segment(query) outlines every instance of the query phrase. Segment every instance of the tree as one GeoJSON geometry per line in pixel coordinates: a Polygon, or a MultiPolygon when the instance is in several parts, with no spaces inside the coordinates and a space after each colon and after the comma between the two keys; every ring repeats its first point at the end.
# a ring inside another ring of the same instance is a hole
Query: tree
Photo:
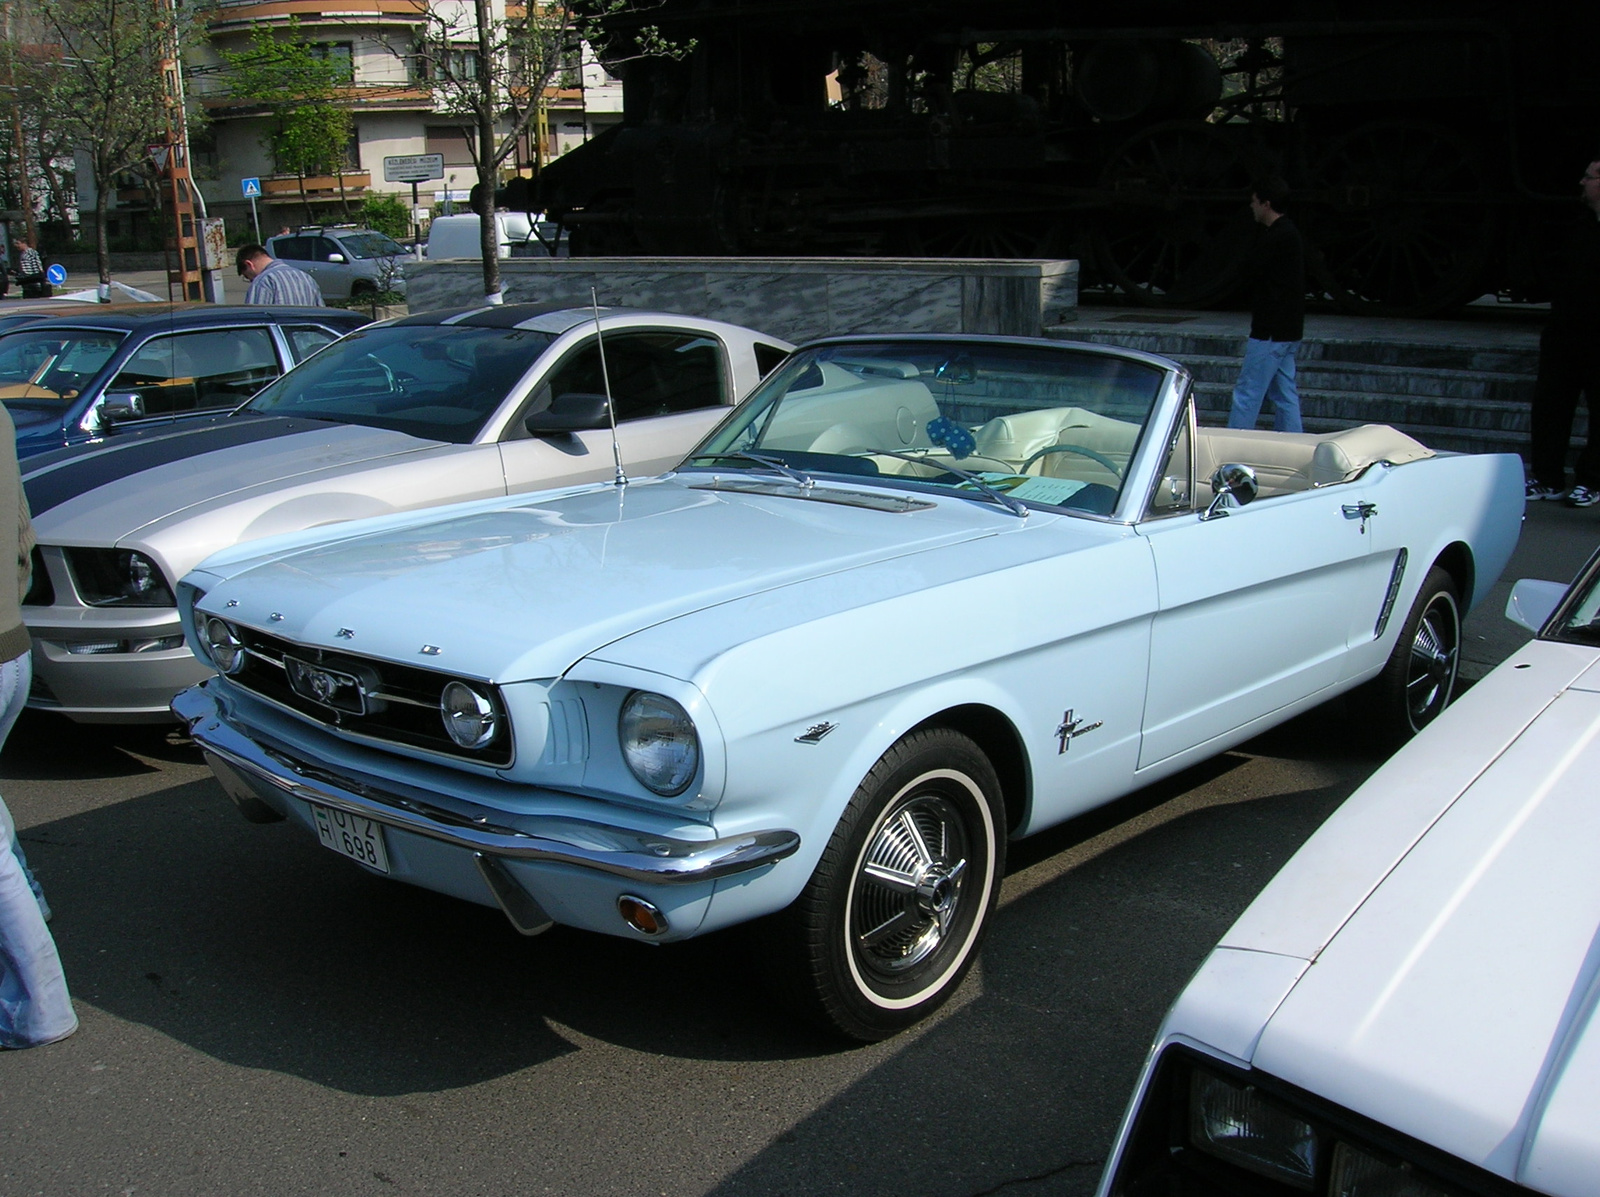
{"type": "MultiPolygon", "coordinates": [[[[618,14],[655,6],[661,0],[571,0],[563,4],[529,0],[519,16],[506,16],[506,0],[473,0],[473,4],[432,5],[424,35],[410,51],[443,112],[455,115],[467,133],[478,183],[472,208],[479,216],[484,293],[495,303],[501,295],[497,228],[493,215],[499,168],[513,153],[534,122],[553,78],[577,59],[585,41],[595,44],[604,38],[600,22],[618,14]]],[[[676,43],[662,37],[655,26],[644,26],[608,65],[641,56],[683,57],[692,51],[696,42],[676,43]]]]}
{"type": "Polygon", "coordinates": [[[308,223],[312,217],[305,184],[308,175],[329,174],[337,177],[344,216],[350,215],[344,187],[344,173],[353,117],[341,97],[351,81],[349,61],[322,56],[300,38],[298,22],[291,19],[282,38],[263,26],[253,30],[248,48],[241,51],[220,51],[231,75],[230,95],[267,110],[275,123],[264,143],[272,153],[279,170],[296,174],[308,223]]]}
{"type": "Polygon", "coordinates": [[[169,10],[148,0],[31,0],[27,7],[34,47],[46,47],[46,52],[16,56],[18,85],[28,97],[41,128],[54,129],[62,142],[81,148],[89,157],[95,177],[96,255],[100,283],[111,280],[106,218],[115,177],[147,160],[147,145],[166,141],[169,115],[168,82],[154,66],[171,57],[169,10]]]}

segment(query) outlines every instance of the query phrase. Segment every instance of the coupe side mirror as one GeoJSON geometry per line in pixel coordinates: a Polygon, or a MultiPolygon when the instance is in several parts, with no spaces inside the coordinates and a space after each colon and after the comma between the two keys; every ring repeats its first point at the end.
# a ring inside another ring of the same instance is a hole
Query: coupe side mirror
{"type": "Polygon", "coordinates": [[[346,262],[345,256],[341,253],[334,252],[327,255],[326,262],[333,264],[342,264],[346,262]]]}
{"type": "Polygon", "coordinates": [[[139,419],[145,417],[145,407],[142,395],[136,392],[113,392],[105,395],[98,406],[98,412],[102,424],[108,426],[120,422],[139,419]]]}
{"type": "Polygon", "coordinates": [[[1242,507],[1258,497],[1259,486],[1255,473],[1249,466],[1237,463],[1228,463],[1220,466],[1211,477],[1210,484],[1215,496],[1208,508],[1199,518],[1203,521],[1224,517],[1229,514],[1225,507],[1230,501],[1242,507]]]}
{"type": "Polygon", "coordinates": [[[528,415],[523,422],[528,432],[536,436],[557,433],[571,433],[609,427],[607,396],[590,393],[564,393],[553,400],[548,408],[528,415]]]}
{"type": "Polygon", "coordinates": [[[1536,633],[1540,630],[1554,612],[1568,589],[1563,583],[1530,579],[1520,579],[1515,583],[1509,596],[1505,612],[1506,617],[1520,626],[1536,633]]]}

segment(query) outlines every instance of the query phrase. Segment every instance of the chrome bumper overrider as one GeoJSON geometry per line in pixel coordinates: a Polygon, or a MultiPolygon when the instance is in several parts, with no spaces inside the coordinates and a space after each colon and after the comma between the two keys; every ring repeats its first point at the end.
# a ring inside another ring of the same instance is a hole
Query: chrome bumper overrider
{"type": "Polygon", "coordinates": [[[444,794],[429,800],[388,791],[293,758],[290,754],[255,741],[224,720],[226,698],[213,692],[216,679],[177,694],[171,708],[205,753],[222,761],[255,787],[367,817],[385,825],[493,857],[574,865],[646,884],[690,883],[720,878],[756,869],[791,855],[801,845],[798,833],[787,830],[770,830],[704,841],[684,840],[575,818],[515,815],[444,794]]]}

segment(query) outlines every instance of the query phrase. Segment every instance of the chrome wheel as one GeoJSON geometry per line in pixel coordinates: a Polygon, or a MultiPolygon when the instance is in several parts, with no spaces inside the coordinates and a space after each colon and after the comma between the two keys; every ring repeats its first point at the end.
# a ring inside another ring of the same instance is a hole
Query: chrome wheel
{"type": "Polygon", "coordinates": [[[866,973],[894,979],[938,950],[955,926],[968,861],[962,820],[950,802],[931,795],[909,800],[887,813],[868,845],[858,871],[851,900],[850,927],[851,949],[866,973]]]}
{"type": "Polygon", "coordinates": [[[1443,709],[1452,693],[1459,661],[1459,615],[1453,594],[1442,591],[1433,595],[1420,616],[1412,642],[1405,688],[1407,714],[1412,731],[1419,731],[1443,709]]]}

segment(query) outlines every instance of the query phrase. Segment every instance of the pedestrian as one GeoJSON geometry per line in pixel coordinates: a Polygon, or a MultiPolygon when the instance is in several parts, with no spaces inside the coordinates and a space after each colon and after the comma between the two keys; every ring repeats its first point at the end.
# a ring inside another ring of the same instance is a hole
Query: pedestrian
{"type": "Polygon", "coordinates": [[[1264,402],[1271,404],[1276,432],[1302,432],[1300,400],[1296,382],[1296,356],[1303,336],[1306,283],[1304,242],[1297,228],[1283,210],[1290,191],[1282,178],[1272,177],[1254,184],[1250,200],[1251,214],[1260,228],[1246,264],[1246,276],[1252,290],[1252,321],[1243,361],[1233,395],[1228,428],[1254,428],[1264,402]]]}
{"type": "Polygon", "coordinates": [[[1563,499],[1569,507],[1590,507],[1600,504],[1600,432],[1596,398],[1600,398],[1600,160],[1590,162],[1579,182],[1585,210],[1568,235],[1554,267],[1549,318],[1541,334],[1539,363],[1531,411],[1531,474],[1524,491],[1528,501],[1563,499]],[[1572,439],[1572,428],[1580,395],[1586,400],[1589,417],[1589,434],[1575,465],[1574,485],[1568,490],[1566,467],[1572,439]]]}
{"type": "Polygon", "coordinates": [[[23,298],[38,298],[47,296],[45,270],[40,254],[29,239],[20,237],[13,242],[18,255],[17,271],[23,298]]]}
{"type": "MultiPolygon", "coordinates": [[[[53,1042],[71,1035],[78,1026],[55,943],[46,924],[47,910],[17,846],[15,824],[5,802],[0,797],[0,1048],[24,1048],[53,1042]]],[[[18,572],[17,590],[0,587],[0,747],[25,704],[32,676],[29,635],[21,617],[21,602],[30,582],[33,536],[15,453],[15,431],[10,415],[0,407],[0,529],[13,532],[18,572]]]]}
{"type": "Polygon", "coordinates": [[[309,274],[272,258],[264,246],[250,243],[237,252],[236,263],[239,275],[249,283],[244,299],[246,305],[275,305],[324,306],[318,283],[309,274]]]}

